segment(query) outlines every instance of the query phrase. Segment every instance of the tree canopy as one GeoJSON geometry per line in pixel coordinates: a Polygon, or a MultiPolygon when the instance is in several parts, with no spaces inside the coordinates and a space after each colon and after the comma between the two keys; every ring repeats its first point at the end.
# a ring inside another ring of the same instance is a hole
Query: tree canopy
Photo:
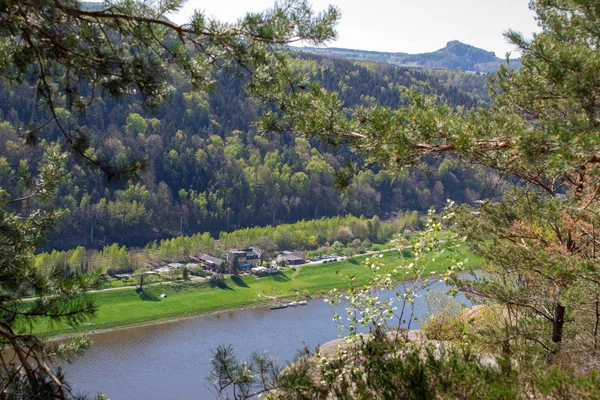
{"type": "MultiPolygon", "coordinates": [[[[45,1],[7,1],[0,6],[0,50],[4,55],[1,67],[2,77],[14,82],[28,82],[36,87],[36,96],[44,107],[48,123],[55,123],[63,134],[67,145],[83,159],[101,168],[107,173],[123,172],[123,168],[116,168],[107,160],[95,159],[87,154],[87,140],[84,133],[70,130],[69,121],[57,111],[56,100],[64,97],[66,109],[81,113],[99,96],[112,96],[141,95],[148,107],[155,107],[164,102],[173,89],[169,81],[175,71],[183,71],[196,89],[205,89],[214,84],[214,71],[222,69],[235,69],[249,75],[251,87],[263,87],[274,76],[281,74],[287,63],[280,49],[282,45],[299,41],[322,43],[335,37],[334,26],[339,13],[333,6],[323,13],[315,14],[304,0],[285,0],[266,12],[250,13],[233,25],[208,18],[201,12],[196,12],[188,23],[180,26],[170,22],[165,15],[180,8],[183,0],[172,0],[160,2],[117,1],[95,6],[88,6],[76,0],[49,0],[45,1]]],[[[28,141],[34,142],[41,125],[31,127],[26,133],[28,141]]],[[[130,170],[134,172],[138,165],[131,165],[130,170]]]]}

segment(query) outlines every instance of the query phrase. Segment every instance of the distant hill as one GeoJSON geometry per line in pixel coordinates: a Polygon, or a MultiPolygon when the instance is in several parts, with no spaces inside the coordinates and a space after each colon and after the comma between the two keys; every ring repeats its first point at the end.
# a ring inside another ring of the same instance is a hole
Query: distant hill
{"type": "MultiPolygon", "coordinates": [[[[457,41],[449,41],[445,47],[434,52],[418,54],[397,53],[356,50],[335,48],[294,47],[294,50],[343,58],[360,61],[367,61],[392,64],[401,66],[423,68],[459,69],[460,70],[487,73],[494,73],[505,60],[497,57],[494,53],[457,41]]],[[[510,65],[514,68],[520,68],[520,59],[510,59],[510,65]]]]}

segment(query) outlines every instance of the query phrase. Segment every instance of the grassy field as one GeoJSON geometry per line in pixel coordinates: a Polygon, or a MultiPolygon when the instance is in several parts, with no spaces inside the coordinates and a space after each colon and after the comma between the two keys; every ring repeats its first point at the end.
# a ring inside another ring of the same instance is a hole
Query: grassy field
{"type": "MultiPolygon", "coordinates": [[[[273,297],[289,300],[321,295],[334,288],[348,287],[348,275],[355,275],[354,284],[368,284],[372,279],[372,271],[364,265],[366,256],[360,256],[341,262],[300,266],[296,269],[290,268],[278,274],[259,278],[251,276],[228,277],[220,288],[210,288],[207,283],[189,282],[155,285],[145,288],[142,295],[132,288],[101,291],[92,294],[98,309],[96,317],[85,324],[76,328],[55,324],[51,326],[41,323],[36,328],[37,333],[47,336],[65,335],[126,326],[211,313],[216,311],[261,305],[273,304],[273,297]],[[164,293],[168,298],[160,297],[164,293]]],[[[376,259],[387,267],[392,267],[399,264],[400,257],[397,251],[381,253],[376,259]]],[[[429,267],[428,272],[440,272],[443,268],[439,261],[429,267]]],[[[477,266],[480,261],[467,253],[463,254],[468,258],[470,265],[477,266]]],[[[408,277],[398,275],[399,280],[408,277]]]]}

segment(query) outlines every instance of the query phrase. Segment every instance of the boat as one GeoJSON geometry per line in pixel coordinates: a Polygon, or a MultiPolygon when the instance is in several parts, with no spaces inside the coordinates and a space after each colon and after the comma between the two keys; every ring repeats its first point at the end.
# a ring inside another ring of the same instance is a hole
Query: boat
{"type": "Polygon", "coordinates": [[[307,301],[306,300],[302,300],[298,302],[298,305],[303,306],[307,305],[307,301]]]}
{"type": "Polygon", "coordinates": [[[277,303],[274,304],[274,305],[270,307],[271,310],[287,308],[288,306],[287,304],[277,303]]]}
{"type": "Polygon", "coordinates": [[[300,304],[298,302],[294,301],[293,301],[289,303],[288,306],[292,307],[296,307],[300,304]]]}

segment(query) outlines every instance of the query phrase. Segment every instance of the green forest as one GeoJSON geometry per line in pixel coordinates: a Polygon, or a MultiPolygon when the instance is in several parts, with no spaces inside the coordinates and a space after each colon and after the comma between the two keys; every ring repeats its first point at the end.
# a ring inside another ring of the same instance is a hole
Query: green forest
{"type": "MultiPolygon", "coordinates": [[[[122,100],[107,98],[92,104],[81,117],[68,110],[64,99],[58,99],[56,111],[72,129],[82,131],[90,138],[88,156],[98,159],[109,159],[123,167],[136,160],[143,160],[145,166],[134,179],[109,179],[101,171],[82,165],[72,156],[68,162],[69,176],[60,183],[57,197],[43,207],[65,209],[60,222],[49,235],[44,250],[73,248],[77,246],[97,248],[114,243],[142,247],[148,243],[177,235],[210,232],[215,236],[222,231],[347,214],[386,218],[399,211],[416,210],[423,212],[432,207],[441,207],[448,198],[469,204],[487,194],[494,183],[494,174],[446,160],[430,158],[421,169],[408,169],[401,174],[395,174],[376,166],[368,167],[362,157],[343,144],[335,146],[325,140],[284,132],[280,134],[262,134],[253,126],[261,108],[244,92],[245,80],[235,73],[218,73],[215,89],[195,92],[182,76],[174,81],[174,92],[166,103],[155,110],[148,109],[139,95],[122,100]]],[[[295,54],[294,63],[325,88],[336,91],[347,107],[379,105],[396,108],[405,103],[401,88],[414,87],[444,99],[456,107],[472,108],[484,104],[476,92],[483,90],[483,80],[463,91],[456,88],[456,83],[470,78],[465,74],[454,77],[451,85],[427,72],[374,64],[362,64],[334,58],[295,54]]],[[[21,183],[35,175],[44,151],[65,140],[57,127],[46,130],[35,147],[21,146],[20,127],[40,125],[45,115],[35,108],[36,88],[29,85],[16,85],[3,81],[0,85],[0,183],[12,197],[19,197],[28,188],[21,183]]]]}

